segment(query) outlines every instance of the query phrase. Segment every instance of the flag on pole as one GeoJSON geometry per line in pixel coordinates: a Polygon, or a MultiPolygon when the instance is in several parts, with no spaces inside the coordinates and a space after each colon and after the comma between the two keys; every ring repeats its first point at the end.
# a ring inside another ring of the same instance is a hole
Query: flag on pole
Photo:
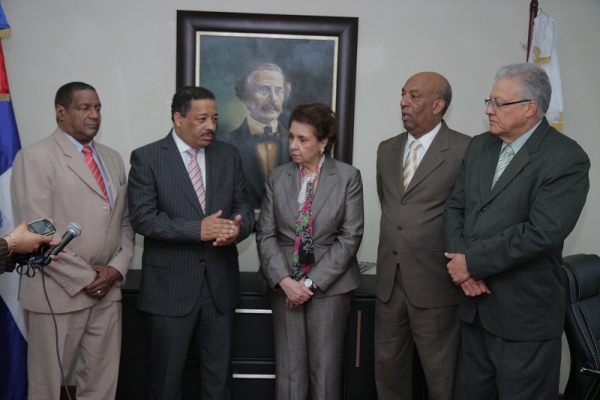
{"type": "MultiPolygon", "coordinates": [[[[22,310],[18,302],[19,275],[14,272],[0,275],[0,400],[25,400],[27,396],[27,368],[26,364],[27,350],[26,334],[22,310]]],[[[20,142],[11,101],[2,47],[2,40],[0,40],[0,237],[6,236],[14,227],[15,223],[12,208],[10,190],[10,182],[13,160],[20,147],[20,142]]],[[[10,29],[0,3],[0,39],[10,36],[10,29]]]]}
{"type": "MultiPolygon", "coordinates": [[[[552,88],[552,92],[549,109],[546,114],[549,123],[558,130],[562,132],[563,124],[563,98],[557,49],[557,22],[540,9],[537,16],[534,20],[534,24],[529,57],[529,62],[534,63],[542,67],[548,75],[552,88]]],[[[525,34],[521,41],[523,48],[527,51],[528,34],[525,34]]]]}

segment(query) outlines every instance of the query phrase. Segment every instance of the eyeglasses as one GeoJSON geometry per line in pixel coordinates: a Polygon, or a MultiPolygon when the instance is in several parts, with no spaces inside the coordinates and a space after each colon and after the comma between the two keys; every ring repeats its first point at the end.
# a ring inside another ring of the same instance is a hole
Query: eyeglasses
{"type": "Polygon", "coordinates": [[[521,103],[527,102],[531,101],[531,99],[527,99],[518,101],[503,103],[499,103],[490,99],[485,99],[484,101],[486,108],[491,106],[494,109],[500,109],[506,106],[521,103]]]}

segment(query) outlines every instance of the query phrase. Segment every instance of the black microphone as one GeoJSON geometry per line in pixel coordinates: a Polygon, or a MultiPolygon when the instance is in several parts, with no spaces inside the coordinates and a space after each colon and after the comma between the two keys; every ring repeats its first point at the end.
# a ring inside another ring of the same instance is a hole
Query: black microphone
{"type": "Polygon", "coordinates": [[[44,266],[48,265],[51,261],[51,256],[55,256],[59,254],[67,245],[74,238],[80,235],[82,231],[78,223],[71,222],[67,227],[65,234],[61,237],[61,243],[52,249],[52,250],[49,254],[44,260],[43,264],[44,266]]]}

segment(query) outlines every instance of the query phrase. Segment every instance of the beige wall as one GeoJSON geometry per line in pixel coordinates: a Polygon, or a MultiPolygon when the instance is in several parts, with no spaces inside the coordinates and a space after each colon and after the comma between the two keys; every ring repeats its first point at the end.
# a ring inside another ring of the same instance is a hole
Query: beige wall
{"type": "MultiPolygon", "coordinates": [[[[363,261],[376,261],[380,209],[375,190],[375,154],[379,142],[402,131],[398,105],[400,89],[408,77],[419,71],[432,70],[444,74],[453,86],[454,100],[445,120],[453,128],[473,136],[487,129],[483,101],[489,94],[497,68],[506,64],[524,61],[525,54],[518,42],[526,32],[529,0],[308,0],[300,1],[264,0],[232,0],[220,2],[201,0],[52,0],[4,0],[2,4],[13,29],[12,39],[2,41],[22,146],[29,145],[51,133],[54,128],[53,99],[56,89],[68,81],[81,80],[96,86],[103,104],[103,120],[99,141],[120,151],[127,165],[131,150],[164,136],[170,128],[170,99],[175,89],[176,10],[327,15],[359,17],[356,113],[354,139],[354,165],[362,171],[364,181],[366,230],[359,257],[363,261]]],[[[564,132],[582,145],[592,159],[591,187],[587,205],[578,224],[566,243],[564,254],[599,253],[600,214],[590,208],[600,200],[600,145],[596,124],[600,102],[600,2],[596,0],[541,0],[541,7],[559,22],[559,50],[565,103],[564,132]]],[[[258,264],[253,237],[240,245],[243,269],[256,270],[258,264]]],[[[135,268],[139,268],[142,240],[136,248],[135,268]]]]}

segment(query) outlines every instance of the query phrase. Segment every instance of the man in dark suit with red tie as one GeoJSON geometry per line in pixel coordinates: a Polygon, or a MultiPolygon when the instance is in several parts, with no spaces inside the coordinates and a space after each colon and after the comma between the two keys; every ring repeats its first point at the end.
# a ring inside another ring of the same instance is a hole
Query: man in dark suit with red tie
{"type": "Polygon", "coordinates": [[[173,130],[163,139],[135,150],[131,156],[130,184],[128,190],[132,224],[136,232],[144,236],[143,266],[138,305],[139,310],[146,312],[151,339],[151,368],[150,399],[162,400],[181,399],[182,378],[190,343],[194,341],[200,366],[200,385],[203,399],[231,399],[229,370],[234,313],[234,309],[240,299],[240,277],[236,244],[247,237],[254,228],[254,214],[248,203],[241,160],[236,147],[214,139],[218,115],[214,95],[209,90],[198,87],[183,87],[173,96],[172,109],[173,130]]]}

